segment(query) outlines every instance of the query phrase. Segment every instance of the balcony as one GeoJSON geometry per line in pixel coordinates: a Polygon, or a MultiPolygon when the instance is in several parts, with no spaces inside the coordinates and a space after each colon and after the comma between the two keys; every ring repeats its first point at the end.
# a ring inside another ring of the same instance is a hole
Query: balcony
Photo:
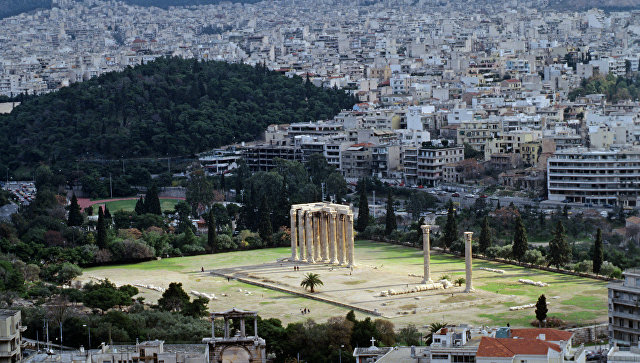
{"type": "Polygon", "coordinates": [[[610,299],[612,300],[614,304],[626,305],[629,306],[640,307],[640,302],[638,301],[626,299],[618,298],[614,298],[610,299]]]}
{"type": "Polygon", "coordinates": [[[611,316],[616,317],[640,321],[640,314],[635,314],[622,312],[616,311],[612,311],[610,312],[611,316]]]}

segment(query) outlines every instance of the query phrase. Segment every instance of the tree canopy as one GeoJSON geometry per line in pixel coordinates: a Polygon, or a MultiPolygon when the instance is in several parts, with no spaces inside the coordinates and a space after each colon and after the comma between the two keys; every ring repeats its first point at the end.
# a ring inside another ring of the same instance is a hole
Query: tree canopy
{"type": "Polygon", "coordinates": [[[300,77],[289,78],[263,67],[213,61],[201,62],[191,59],[161,58],[152,62],[105,74],[85,82],[77,83],[53,93],[28,98],[10,114],[0,116],[0,144],[4,151],[1,157],[2,162],[14,169],[23,164],[34,165],[39,162],[66,163],[82,158],[163,157],[167,155],[186,156],[238,141],[254,140],[271,124],[289,123],[331,118],[342,109],[350,108],[356,101],[342,90],[305,85],[300,77]]]}

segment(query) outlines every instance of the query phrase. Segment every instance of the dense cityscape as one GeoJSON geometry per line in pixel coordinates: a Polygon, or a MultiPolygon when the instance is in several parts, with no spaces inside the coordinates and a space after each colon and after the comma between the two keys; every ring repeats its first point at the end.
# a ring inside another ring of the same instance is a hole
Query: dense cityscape
{"type": "Polygon", "coordinates": [[[640,3],[629,1],[514,0],[502,2],[451,0],[294,0],[268,1],[162,0],[0,0],[0,274],[0,362],[356,362],[475,363],[640,362],[640,3]]]}

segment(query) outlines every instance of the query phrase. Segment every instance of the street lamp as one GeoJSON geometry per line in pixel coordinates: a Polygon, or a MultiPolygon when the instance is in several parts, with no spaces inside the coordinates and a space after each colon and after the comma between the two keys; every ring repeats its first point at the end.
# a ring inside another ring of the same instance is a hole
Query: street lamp
{"type": "Polygon", "coordinates": [[[341,351],[342,353],[342,348],[344,348],[344,345],[341,345],[339,349],[339,363],[343,362],[342,361],[342,356],[341,351]]]}
{"type": "Polygon", "coordinates": [[[88,331],[88,349],[91,349],[91,339],[90,326],[88,324],[84,324],[81,326],[86,327],[87,327],[88,331]]]}

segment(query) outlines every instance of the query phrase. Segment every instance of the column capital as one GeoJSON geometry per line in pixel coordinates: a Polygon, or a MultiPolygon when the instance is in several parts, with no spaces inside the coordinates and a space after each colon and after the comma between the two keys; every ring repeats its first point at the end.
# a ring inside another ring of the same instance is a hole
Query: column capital
{"type": "Polygon", "coordinates": [[[428,233],[430,232],[431,226],[432,225],[421,225],[422,232],[423,234],[428,233]]]}
{"type": "Polygon", "coordinates": [[[297,213],[297,209],[290,209],[290,214],[291,218],[295,218],[297,213]]]}
{"type": "Polygon", "coordinates": [[[333,210],[329,210],[331,211],[328,211],[328,213],[331,217],[335,217],[337,215],[337,211],[333,210]]]}
{"type": "Polygon", "coordinates": [[[471,241],[472,239],[473,232],[464,232],[464,236],[466,241],[471,241]]]}

